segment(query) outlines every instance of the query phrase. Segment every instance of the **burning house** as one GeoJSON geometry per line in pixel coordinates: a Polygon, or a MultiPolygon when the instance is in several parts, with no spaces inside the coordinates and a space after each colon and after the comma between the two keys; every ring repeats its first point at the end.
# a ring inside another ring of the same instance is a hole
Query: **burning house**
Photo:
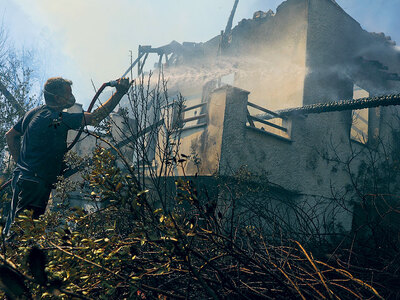
{"type": "MultiPolygon", "coordinates": [[[[244,19],[232,28],[233,17],[237,4],[237,0],[225,31],[204,43],[183,43],[173,42],[163,47],[139,46],[138,74],[142,73],[144,64],[150,54],[158,54],[157,68],[162,68],[169,83],[170,93],[179,92],[186,98],[185,106],[178,117],[181,125],[181,152],[198,158],[196,162],[188,161],[185,176],[210,176],[217,174],[229,176],[244,167],[254,174],[266,174],[269,182],[288,194],[293,200],[306,202],[309,207],[325,211],[333,200],[350,193],[356,194],[354,178],[362,175],[365,160],[374,157],[384,158],[398,150],[396,136],[399,112],[400,96],[396,95],[400,90],[400,52],[390,37],[366,31],[333,0],[287,0],[280,5],[275,13],[259,11],[255,13],[252,19],[244,19]]],[[[327,211],[346,230],[350,230],[354,220],[351,212],[347,208],[337,212],[327,211]]],[[[157,159],[155,155],[150,167],[157,168],[157,159]]],[[[178,167],[175,175],[184,175],[178,167]]]]}

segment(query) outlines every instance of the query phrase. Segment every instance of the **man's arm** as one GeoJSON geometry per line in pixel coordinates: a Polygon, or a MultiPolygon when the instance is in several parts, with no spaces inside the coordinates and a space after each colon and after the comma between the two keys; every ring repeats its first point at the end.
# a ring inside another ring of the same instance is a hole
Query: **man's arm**
{"type": "Polygon", "coordinates": [[[22,134],[13,128],[11,128],[6,134],[6,139],[8,146],[9,151],[11,155],[15,162],[17,162],[20,154],[21,140],[21,138],[22,134]]]}
{"type": "Polygon", "coordinates": [[[130,84],[129,79],[123,78],[118,80],[118,85],[116,86],[117,92],[112,95],[110,99],[106,101],[103,105],[98,108],[92,113],[84,112],[84,123],[87,125],[91,125],[96,126],[106,117],[112,112],[121,99],[127,92],[129,88],[130,84]]]}

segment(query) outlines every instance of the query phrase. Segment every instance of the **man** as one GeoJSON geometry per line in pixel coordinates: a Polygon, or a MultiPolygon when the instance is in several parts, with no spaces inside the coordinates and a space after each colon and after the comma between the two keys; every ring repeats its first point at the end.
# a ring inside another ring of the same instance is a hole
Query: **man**
{"type": "Polygon", "coordinates": [[[72,82],[60,77],[47,79],[44,88],[45,105],[33,109],[26,113],[6,134],[6,138],[10,153],[17,164],[13,174],[12,184],[13,194],[10,211],[3,232],[6,236],[16,215],[26,209],[33,210],[33,218],[36,219],[45,212],[50,193],[53,185],[62,171],[63,159],[67,149],[66,141],[69,129],[78,129],[84,125],[96,125],[113,111],[115,107],[128,90],[130,85],[129,80],[124,78],[117,81],[116,91],[110,99],[92,113],[68,113],[63,110],[75,105],[75,98],[71,88],[72,82]]]}

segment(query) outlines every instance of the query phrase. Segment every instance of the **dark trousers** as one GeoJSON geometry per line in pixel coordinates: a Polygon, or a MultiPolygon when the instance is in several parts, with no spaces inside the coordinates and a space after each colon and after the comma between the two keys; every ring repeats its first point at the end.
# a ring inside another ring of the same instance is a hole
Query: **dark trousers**
{"type": "Polygon", "coordinates": [[[5,227],[3,230],[3,235],[8,235],[11,226],[16,216],[21,212],[27,209],[29,210],[33,210],[33,218],[38,219],[40,215],[44,214],[52,187],[40,179],[35,177],[25,176],[19,171],[15,171],[13,175],[12,183],[13,195],[10,208],[5,227]]]}

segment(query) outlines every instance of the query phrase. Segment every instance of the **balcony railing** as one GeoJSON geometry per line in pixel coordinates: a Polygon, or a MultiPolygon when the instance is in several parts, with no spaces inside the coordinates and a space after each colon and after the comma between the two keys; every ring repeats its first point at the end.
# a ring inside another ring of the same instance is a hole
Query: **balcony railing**
{"type": "Polygon", "coordinates": [[[201,109],[207,105],[207,103],[201,103],[191,106],[182,108],[179,116],[176,116],[176,121],[179,126],[182,130],[187,130],[199,128],[204,127],[207,125],[207,113],[202,113],[203,109],[201,109]],[[197,114],[199,108],[201,108],[200,110],[200,114],[197,114]]]}
{"type": "Polygon", "coordinates": [[[250,102],[248,102],[247,107],[247,122],[246,126],[252,129],[280,138],[287,140],[290,140],[290,123],[287,118],[282,116],[277,113],[272,111],[250,102]]]}

